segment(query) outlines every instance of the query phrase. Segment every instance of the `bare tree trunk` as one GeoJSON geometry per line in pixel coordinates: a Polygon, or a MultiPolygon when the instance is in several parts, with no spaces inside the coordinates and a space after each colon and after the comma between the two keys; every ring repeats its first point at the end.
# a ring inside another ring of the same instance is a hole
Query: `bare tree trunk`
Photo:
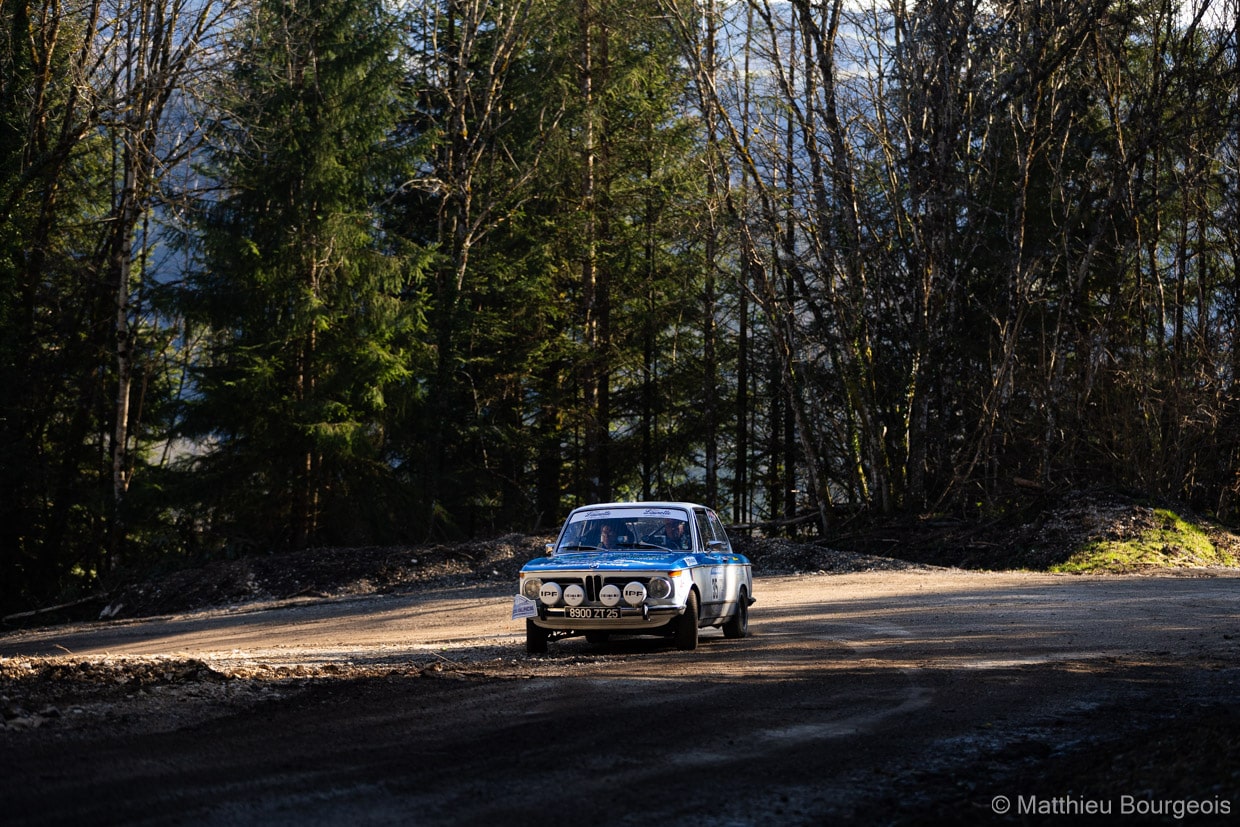
{"type": "MultiPolygon", "coordinates": [[[[718,443],[719,397],[716,345],[716,274],[719,266],[720,230],[717,221],[722,159],[720,153],[717,116],[713,108],[705,111],[707,154],[706,170],[707,221],[704,256],[705,275],[703,293],[703,381],[702,388],[705,496],[708,503],[716,506],[719,494],[718,443]]],[[[707,0],[704,16],[704,69],[713,85],[717,83],[718,61],[716,52],[718,36],[718,11],[714,0],[707,0]]]]}
{"type": "MultiPolygon", "coordinates": [[[[472,247],[498,224],[500,210],[512,200],[482,198],[475,192],[479,173],[505,114],[505,90],[514,57],[527,40],[534,0],[518,0],[512,4],[496,6],[487,0],[450,0],[446,5],[424,4],[414,22],[421,36],[423,70],[435,85],[433,95],[441,96],[444,113],[439,126],[444,135],[431,174],[410,183],[426,190],[439,202],[436,233],[440,246],[448,252],[448,264],[437,273],[438,301],[434,403],[437,407],[434,432],[429,439],[435,485],[447,483],[457,343],[464,314],[462,303],[468,292],[472,247]]],[[[433,532],[440,515],[439,498],[429,496],[427,522],[433,532]]],[[[535,173],[536,164],[507,183],[514,192],[535,173]]]]}
{"type": "Polygon", "coordinates": [[[126,533],[126,500],[132,477],[131,441],[137,425],[133,418],[132,398],[137,342],[134,319],[144,308],[133,306],[133,297],[145,274],[133,272],[135,247],[148,241],[137,237],[142,218],[153,208],[159,185],[159,170],[175,169],[190,144],[164,141],[167,104],[178,91],[187,91],[209,39],[219,32],[232,8],[232,0],[191,4],[186,1],[135,0],[123,9],[125,41],[116,43],[112,80],[113,106],[121,113],[115,137],[120,168],[120,188],[113,208],[107,258],[103,268],[112,287],[115,307],[114,332],[117,385],[111,450],[112,502],[108,565],[119,555],[126,533]]]}
{"type": "Polygon", "coordinates": [[[591,501],[599,500],[602,486],[601,473],[602,430],[605,426],[600,420],[600,371],[599,290],[597,270],[598,219],[596,197],[597,134],[598,130],[596,104],[594,93],[595,53],[594,33],[595,25],[594,0],[580,0],[578,14],[580,40],[578,90],[584,113],[582,144],[582,161],[580,207],[584,220],[581,263],[583,335],[587,350],[584,362],[581,387],[584,394],[585,464],[585,485],[584,498],[591,501]]]}

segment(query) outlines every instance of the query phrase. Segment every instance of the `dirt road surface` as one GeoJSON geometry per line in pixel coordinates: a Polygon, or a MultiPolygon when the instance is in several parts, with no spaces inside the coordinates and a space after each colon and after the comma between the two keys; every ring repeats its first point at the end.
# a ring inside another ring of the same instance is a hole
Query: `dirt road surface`
{"type": "Polygon", "coordinates": [[[656,639],[621,640],[602,650],[577,639],[552,644],[548,656],[526,657],[519,623],[509,620],[511,596],[494,585],[352,599],[262,605],[135,621],[23,631],[0,637],[0,654],[9,662],[115,676],[111,695],[63,695],[46,709],[13,716],[0,734],[0,815],[6,824],[232,825],[425,824],[709,825],[867,823],[1067,823],[1089,809],[1177,824],[1234,823],[1240,816],[1240,576],[1219,572],[1204,576],[1095,578],[943,570],[773,577],[758,581],[749,638],[729,641],[712,629],[694,652],[681,652],[656,639]],[[127,681],[134,664],[153,664],[173,677],[155,682],[127,681]]]}

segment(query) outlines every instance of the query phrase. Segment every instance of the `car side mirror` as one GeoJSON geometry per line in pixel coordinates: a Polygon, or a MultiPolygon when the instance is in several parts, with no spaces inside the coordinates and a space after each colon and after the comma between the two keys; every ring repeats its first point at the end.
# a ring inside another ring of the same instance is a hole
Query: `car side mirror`
{"type": "Polygon", "coordinates": [[[712,540],[707,543],[707,549],[710,550],[727,551],[727,545],[725,542],[718,540],[712,540]]]}
{"type": "Polygon", "coordinates": [[[554,552],[554,543],[547,543],[545,546],[545,556],[552,556],[554,552]]]}

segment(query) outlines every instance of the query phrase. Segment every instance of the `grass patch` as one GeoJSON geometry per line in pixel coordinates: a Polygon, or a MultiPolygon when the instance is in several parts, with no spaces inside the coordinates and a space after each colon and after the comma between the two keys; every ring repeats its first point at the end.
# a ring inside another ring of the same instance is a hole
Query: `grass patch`
{"type": "Polygon", "coordinates": [[[1238,567],[1240,560],[1236,554],[1219,548],[1202,528],[1167,509],[1153,509],[1153,518],[1148,525],[1138,527],[1127,536],[1090,541],[1070,556],[1068,560],[1050,567],[1050,571],[1061,573],[1115,573],[1167,568],[1189,568],[1213,566],[1238,567]]]}

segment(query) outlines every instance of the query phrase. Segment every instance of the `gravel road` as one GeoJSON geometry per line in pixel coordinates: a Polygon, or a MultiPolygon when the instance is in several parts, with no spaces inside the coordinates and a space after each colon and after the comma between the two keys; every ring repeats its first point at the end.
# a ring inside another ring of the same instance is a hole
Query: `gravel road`
{"type": "Polygon", "coordinates": [[[5,719],[0,735],[0,794],[7,824],[655,824],[821,824],[844,818],[876,823],[1057,823],[1086,807],[1178,823],[1234,823],[1240,799],[1240,575],[1222,571],[1167,577],[1082,577],[942,570],[767,577],[757,582],[749,638],[732,641],[712,629],[695,652],[680,652],[657,639],[619,640],[602,650],[577,639],[553,644],[548,656],[525,656],[521,624],[509,620],[511,597],[502,587],[480,586],[332,600],[299,600],[140,620],[29,630],[0,637],[5,719]]]}

